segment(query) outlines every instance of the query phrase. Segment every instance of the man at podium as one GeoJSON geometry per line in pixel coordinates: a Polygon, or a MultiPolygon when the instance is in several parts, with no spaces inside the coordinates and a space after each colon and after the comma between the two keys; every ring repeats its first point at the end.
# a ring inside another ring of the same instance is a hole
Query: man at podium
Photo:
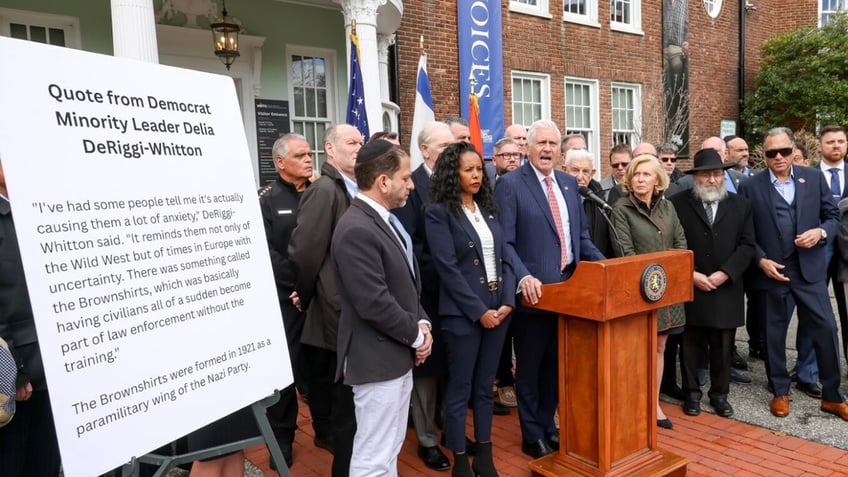
{"type": "MultiPolygon", "coordinates": [[[[496,189],[496,198],[506,243],[505,257],[512,265],[519,280],[518,290],[529,303],[536,304],[541,294],[541,284],[565,281],[572,275],[579,260],[601,260],[605,258],[590,239],[575,178],[553,168],[559,153],[561,134],[554,121],[540,120],[532,124],[527,135],[528,162],[512,173],[501,178],[496,189]]],[[[558,401],[557,374],[558,370],[557,317],[554,313],[532,310],[519,305],[514,313],[513,326],[516,361],[516,388],[522,439],[522,452],[536,459],[559,449],[559,436],[553,420],[558,401]]]]}

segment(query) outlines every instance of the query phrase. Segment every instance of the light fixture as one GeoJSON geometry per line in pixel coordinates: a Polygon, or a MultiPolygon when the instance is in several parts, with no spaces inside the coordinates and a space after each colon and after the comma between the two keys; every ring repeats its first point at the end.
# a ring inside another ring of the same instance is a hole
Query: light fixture
{"type": "Polygon", "coordinates": [[[238,38],[240,26],[232,21],[227,15],[226,4],[224,0],[223,5],[222,16],[215,22],[210,25],[212,31],[215,55],[223,62],[228,70],[236,58],[240,56],[238,48],[238,38]]]}

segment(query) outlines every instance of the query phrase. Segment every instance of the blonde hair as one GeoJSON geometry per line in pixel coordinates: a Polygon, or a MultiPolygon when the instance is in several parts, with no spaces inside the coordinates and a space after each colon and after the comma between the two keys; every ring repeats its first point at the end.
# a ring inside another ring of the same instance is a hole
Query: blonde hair
{"type": "Polygon", "coordinates": [[[621,184],[623,192],[627,193],[631,192],[630,185],[634,174],[637,168],[642,164],[649,163],[652,167],[654,173],[657,177],[657,183],[654,187],[654,195],[659,195],[669,187],[669,179],[662,165],[658,159],[652,155],[648,154],[640,154],[631,161],[625,171],[624,179],[621,184]]]}

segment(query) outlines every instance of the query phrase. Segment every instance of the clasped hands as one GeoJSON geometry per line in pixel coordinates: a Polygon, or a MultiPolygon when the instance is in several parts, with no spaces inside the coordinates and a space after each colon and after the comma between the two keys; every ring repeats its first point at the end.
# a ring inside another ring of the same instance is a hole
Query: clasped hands
{"type": "Polygon", "coordinates": [[[717,289],[726,282],[729,277],[725,272],[719,270],[714,272],[708,276],[699,272],[694,272],[694,284],[697,289],[706,292],[712,291],[717,289]]]}
{"type": "Polygon", "coordinates": [[[513,308],[508,305],[502,305],[497,310],[491,309],[486,311],[480,318],[479,323],[485,328],[490,329],[500,325],[508,316],[512,312],[513,308]]]}

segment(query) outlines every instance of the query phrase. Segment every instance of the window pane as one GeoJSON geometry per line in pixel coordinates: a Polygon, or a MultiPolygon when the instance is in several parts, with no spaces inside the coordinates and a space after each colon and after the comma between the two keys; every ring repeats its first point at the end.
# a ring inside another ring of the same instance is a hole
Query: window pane
{"type": "Polygon", "coordinates": [[[306,58],[304,62],[304,71],[303,86],[314,86],[315,82],[313,64],[313,58],[306,58]]]}
{"type": "Polygon", "coordinates": [[[305,116],[304,89],[300,87],[294,87],[293,91],[294,93],[294,115],[300,117],[305,116]]]}
{"type": "Polygon", "coordinates": [[[305,92],[305,96],[306,114],[304,114],[308,117],[316,117],[316,97],[315,90],[311,88],[307,88],[305,92]]]}
{"type": "Polygon", "coordinates": [[[317,90],[317,117],[327,117],[326,91],[327,90],[317,90]]]}
{"type": "Polygon", "coordinates": [[[24,40],[28,40],[27,29],[26,25],[13,23],[10,23],[10,33],[12,38],[20,39],[24,40]]]}
{"type": "Polygon", "coordinates": [[[30,25],[29,30],[30,28],[30,40],[33,41],[43,43],[47,43],[47,33],[45,28],[40,26],[34,26],[30,25]]]}
{"type": "Polygon", "coordinates": [[[292,74],[292,79],[293,85],[302,86],[303,82],[302,67],[302,57],[298,56],[292,56],[291,70],[292,74]]]}
{"type": "Polygon", "coordinates": [[[64,30],[53,28],[49,28],[49,44],[57,46],[65,46],[65,39],[64,30]]]}
{"type": "Polygon", "coordinates": [[[324,60],[323,58],[314,58],[315,78],[315,85],[318,87],[326,87],[326,78],[324,60]]]}

